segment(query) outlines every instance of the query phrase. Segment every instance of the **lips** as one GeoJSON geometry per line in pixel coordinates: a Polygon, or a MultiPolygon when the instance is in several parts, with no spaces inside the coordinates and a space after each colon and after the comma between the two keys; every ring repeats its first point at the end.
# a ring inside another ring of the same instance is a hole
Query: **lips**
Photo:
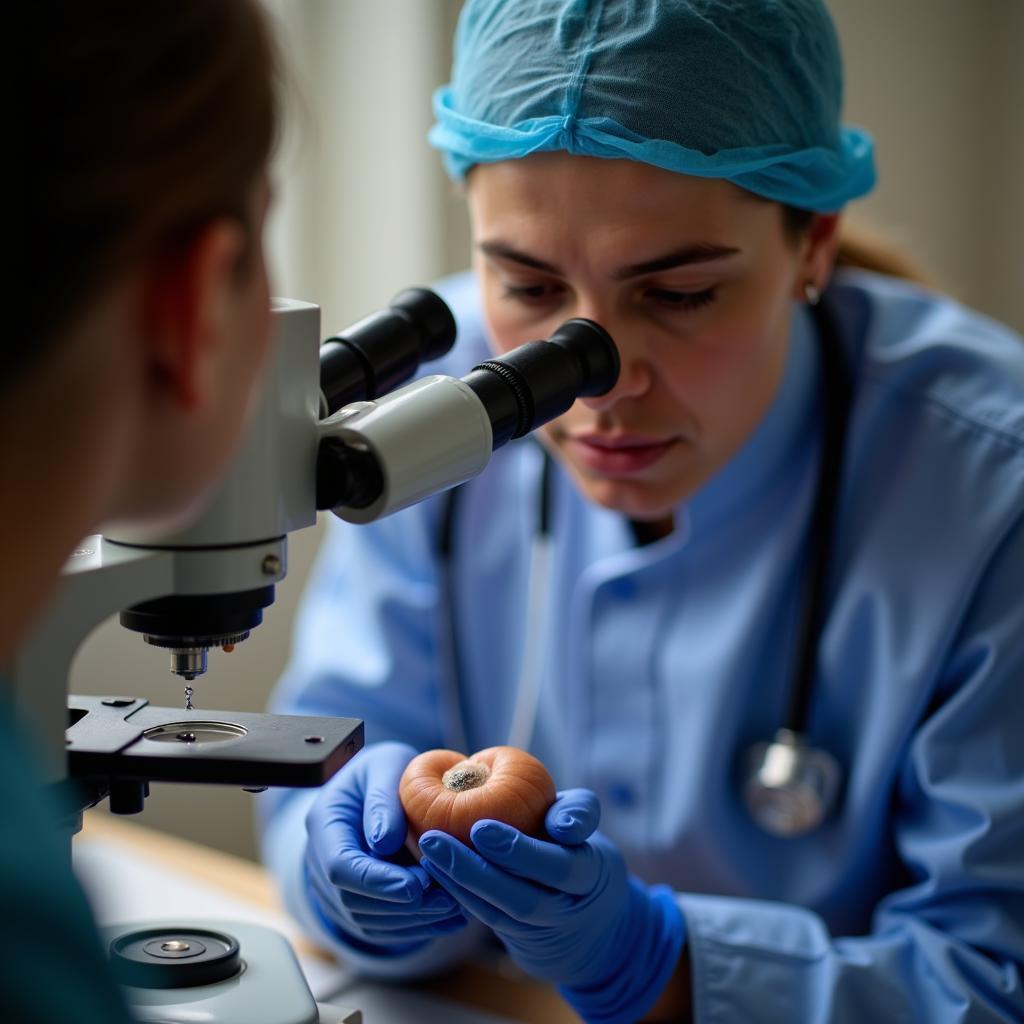
{"type": "Polygon", "coordinates": [[[594,472],[611,476],[629,476],[640,472],[657,462],[681,440],[675,437],[667,439],[644,435],[620,434],[583,433],[568,436],[565,443],[580,462],[594,472]]]}

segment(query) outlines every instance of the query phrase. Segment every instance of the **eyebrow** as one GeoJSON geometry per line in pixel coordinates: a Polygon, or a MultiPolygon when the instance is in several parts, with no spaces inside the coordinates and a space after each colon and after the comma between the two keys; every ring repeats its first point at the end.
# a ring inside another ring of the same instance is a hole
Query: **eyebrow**
{"type": "MultiPolygon", "coordinates": [[[[679,267],[719,260],[738,254],[740,249],[706,243],[695,243],[643,262],[629,265],[612,272],[611,277],[615,280],[623,280],[679,267]]],[[[506,243],[499,241],[484,241],[479,244],[480,251],[488,257],[515,262],[528,267],[562,277],[562,271],[555,265],[521,251],[506,243]]]]}
{"type": "Polygon", "coordinates": [[[650,260],[628,266],[613,272],[612,277],[617,280],[621,280],[685,266],[715,261],[733,256],[740,252],[739,248],[703,243],[697,243],[686,246],[650,260]]]}
{"type": "Polygon", "coordinates": [[[504,242],[498,241],[483,241],[478,246],[479,250],[486,256],[497,259],[511,261],[538,270],[560,276],[561,272],[556,266],[518,250],[504,242]]]}

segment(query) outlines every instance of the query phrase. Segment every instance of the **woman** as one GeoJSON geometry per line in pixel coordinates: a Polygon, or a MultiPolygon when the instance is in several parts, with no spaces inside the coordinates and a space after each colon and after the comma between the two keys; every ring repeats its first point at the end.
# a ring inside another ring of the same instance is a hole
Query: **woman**
{"type": "Polygon", "coordinates": [[[888,276],[838,269],[841,209],[874,184],[871,139],[840,124],[841,66],[832,24],[819,2],[467,2],[460,18],[452,83],[436,97],[433,141],[468,192],[476,276],[446,285],[461,331],[453,369],[585,315],[605,325],[621,350],[622,376],[607,396],[580,401],[542,435],[554,469],[531,441],[507,447],[454,502],[432,501],[369,528],[334,530],[305,602],[292,665],[275,702],[280,710],[356,715],[367,721],[367,748],[310,801],[290,795],[271,808],[264,846],[295,914],[340,956],[381,975],[404,976],[452,962],[490,929],[528,973],[551,980],[586,1021],[1017,1020],[1024,1011],[1024,606],[1018,582],[1024,558],[1024,350],[1013,333],[928,290],[888,276]],[[394,862],[406,833],[396,782],[415,752],[444,745],[468,752],[511,739],[544,760],[561,788],[541,842],[492,821],[475,825],[472,850],[438,832],[424,834],[418,867],[394,862]],[[828,814],[778,805],[747,782],[751,762],[784,722],[804,652],[811,667],[804,730],[843,775],[828,814]],[[548,519],[547,571],[530,553],[540,517],[548,519]]]}
{"type": "MultiPolygon", "coordinates": [[[[2,610],[0,617],[0,674],[13,663],[16,650],[55,587],[60,566],[80,539],[111,520],[153,520],[186,515],[210,487],[234,446],[269,344],[270,314],[261,236],[268,199],[267,167],[277,122],[276,61],[265,17],[253,0],[195,0],[153,5],[111,1],[98,4],[42,3],[29,5],[22,17],[34,22],[22,37],[30,55],[24,90],[38,104],[19,158],[26,166],[26,193],[18,201],[32,217],[18,256],[22,274],[13,292],[32,317],[3,340],[0,415],[2,610]]],[[[71,874],[52,796],[33,780],[31,738],[21,736],[5,687],[0,688],[0,796],[5,818],[0,850],[0,928],[4,933],[0,1017],[5,1021],[122,1021],[128,1018],[82,894],[71,874]]]]}

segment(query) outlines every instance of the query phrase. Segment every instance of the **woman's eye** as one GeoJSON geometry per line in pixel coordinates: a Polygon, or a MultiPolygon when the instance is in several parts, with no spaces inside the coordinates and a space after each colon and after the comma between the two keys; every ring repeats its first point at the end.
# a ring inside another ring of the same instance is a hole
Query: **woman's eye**
{"type": "Polygon", "coordinates": [[[648,289],[646,293],[647,297],[668,308],[692,311],[706,306],[714,300],[716,292],[714,286],[698,291],[690,292],[659,288],[648,289]]]}
{"type": "Polygon", "coordinates": [[[550,284],[514,284],[506,282],[503,285],[503,295],[507,298],[529,303],[537,303],[556,298],[560,291],[559,286],[550,284]]]}

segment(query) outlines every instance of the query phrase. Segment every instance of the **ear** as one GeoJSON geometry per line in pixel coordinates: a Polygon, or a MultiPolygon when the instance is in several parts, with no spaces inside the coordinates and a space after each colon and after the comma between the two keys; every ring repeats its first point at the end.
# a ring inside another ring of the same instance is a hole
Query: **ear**
{"type": "Polygon", "coordinates": [[[820,293],[826,286],[831,275],[839,243],[841,217],[841,213],[822,214],[815,214],[801,242],[801,251],[798,274],[793,289],[793,298],[802,302],[806,301],[805,288],[809,283],[820,293]]]}
{"type": "Polygon", "coordinates": [[[143,295],[144,334],[152,381],[168,400],[184,410],[202,409],[211,399],[219,363],[224,356],[224,341],[228,325],[231,290],[237,287],[238,266],[246,244],[245,230],[236,220],[219,218],[210,222],[191,236],[184,246],[157,260],[144,284],[143,295]]]}

